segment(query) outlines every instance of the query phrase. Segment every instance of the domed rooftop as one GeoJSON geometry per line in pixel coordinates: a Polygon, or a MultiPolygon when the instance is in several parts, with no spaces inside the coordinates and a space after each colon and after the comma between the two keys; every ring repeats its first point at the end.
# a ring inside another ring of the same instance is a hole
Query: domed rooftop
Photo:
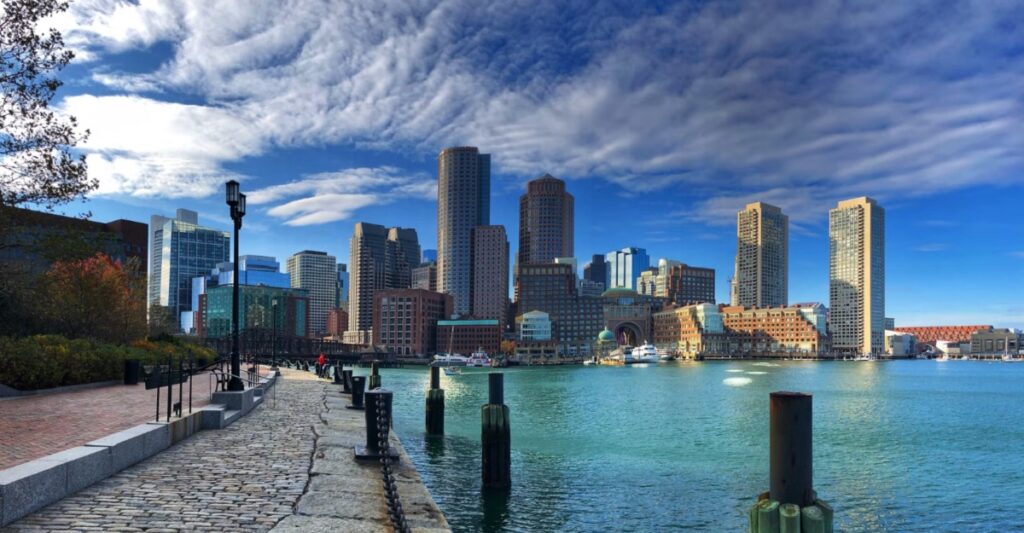
{"type": "Polygon", "coordinates": [[[604,342],[615,342],[615,334],[606,327],[603,331],[598,334],[598,340],[604,342]]]}
{"type": "Polygon", "coordinates": [[[606,290],[600,295],[604,298],[611,298],[634,297],[639,296],[635,290],[624,287],[617,287],[606,290]]]}

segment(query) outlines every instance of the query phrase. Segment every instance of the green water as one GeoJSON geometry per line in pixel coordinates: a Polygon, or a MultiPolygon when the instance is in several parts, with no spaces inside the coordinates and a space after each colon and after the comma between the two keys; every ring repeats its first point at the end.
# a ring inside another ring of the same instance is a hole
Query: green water
{"type": "Polygon", "coordinates": [[[424,393],[429,383],[426,368],[383,370],[384,386],[395,391],[395,427],[429,489],[456,531],[741,531],[746,527],[745,511],[768,484],[768,393],[778,390],[797,390],[814,394],[814,483],[819,496],[835,506],[837,532],[1024,531],[1024,368],[1024,364],[970,362],[901,361],[873,362],[677,363],[635,367],[562,367],[505,369],[505,402],[511,408],[513,489],[507,497],[480,494],[480,405],[487,401],[487,370],[466,370],[462,376],[441,378],[447,401],[445,437],[426,438],[423,427],[424,393]]]}

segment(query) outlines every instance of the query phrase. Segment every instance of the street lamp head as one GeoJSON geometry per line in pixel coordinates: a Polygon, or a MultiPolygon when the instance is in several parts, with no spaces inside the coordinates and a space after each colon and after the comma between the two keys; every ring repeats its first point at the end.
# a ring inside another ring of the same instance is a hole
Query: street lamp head
{"type": "Polygon", "coordinates": [[[243,217],[246,213],[246,194],[239,194],[239,199],[237,208],[239,217],[243,217]]]}
{"type": "Polygon", "coordinates": [[[238,205],[239,203],[240,190],[238,181],[231,180],[226,183],[226,204],[233,207],[238,205]]]}

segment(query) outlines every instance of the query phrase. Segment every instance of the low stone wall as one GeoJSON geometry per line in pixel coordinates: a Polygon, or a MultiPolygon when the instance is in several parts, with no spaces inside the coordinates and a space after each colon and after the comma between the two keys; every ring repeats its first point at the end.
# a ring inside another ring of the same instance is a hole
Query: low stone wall
{"type": "Polygon", "coordinates": [[[248,413],[266,397],[262,393],[271,389],[276,383],[279,374],[275,373],[271,377],[262,379],[258,388],[237,392],[219,392],[214,395],[214,401],[224,401],[222,405],[212,405],[168,422],[151,422],[130,428],[73,448],[0,471],[0,528],[150,457],[204,429],[221,429],[248,413]]]}

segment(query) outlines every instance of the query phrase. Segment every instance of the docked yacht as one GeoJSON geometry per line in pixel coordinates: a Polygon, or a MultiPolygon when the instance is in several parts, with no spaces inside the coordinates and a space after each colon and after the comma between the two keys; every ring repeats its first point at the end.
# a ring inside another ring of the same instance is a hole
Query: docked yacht
{"type": "Polygon", "coordinates": [[[644,344],[634,349],[632,355],[635,361],[639,363],[657,363],[659,360],[659,356],[655,347],[655,346],[646,342],[644,344]]]}
{"type": "Polygon", "coordinates": [[[467,366],[470,359],[460,354],[446,354],[442,353],[435,356],[432,362],[433,366],[441,366],[445,367],[450,366],[467,366]]]}
{"type": "Polygon", "coordinates": [[[465,366],[470,367],[490,367],[492,362],[487,353],[482,348],[478,348],[478,350],[472,353],[468,360],[466,362],[465,366]]]}

